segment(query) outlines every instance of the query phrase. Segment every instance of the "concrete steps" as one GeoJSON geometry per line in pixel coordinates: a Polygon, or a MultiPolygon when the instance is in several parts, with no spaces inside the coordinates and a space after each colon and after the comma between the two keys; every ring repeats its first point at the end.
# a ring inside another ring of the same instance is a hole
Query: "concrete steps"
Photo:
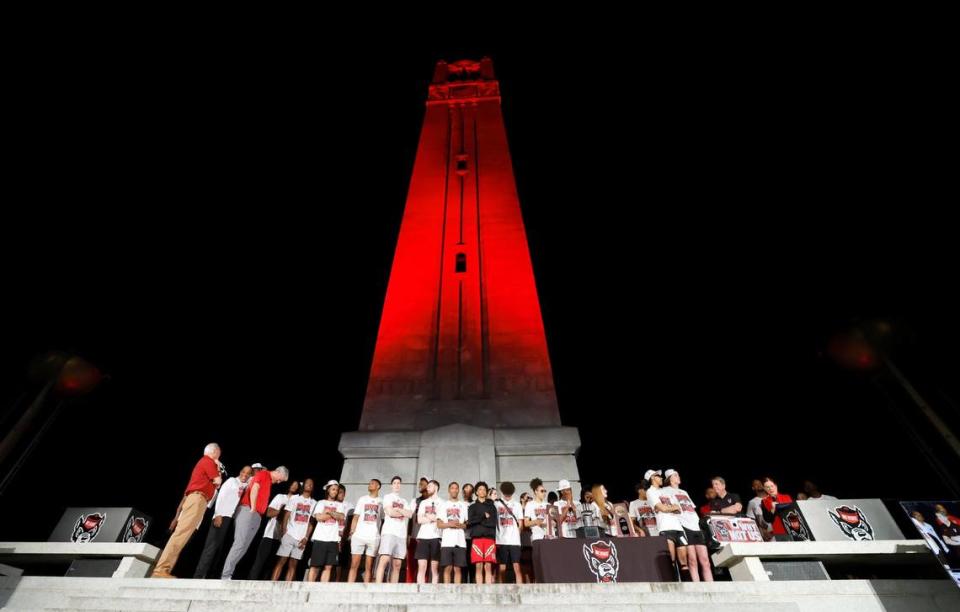
{"type": "Polygon", "coordinates": [[[477,605],[505,607],[523,606],[524,612],[591,611],[694,612],[760,612],[831,610],[846,612],[960,610],[960,590],[948,580],[740,582],[711,583],[661,583],[498,585],[388,585],[289,583],[246,581],[23,577],[0,579],[0,605],[9,610],[76,610],[188,612],[340,611],[436,612],[477,605]]]}

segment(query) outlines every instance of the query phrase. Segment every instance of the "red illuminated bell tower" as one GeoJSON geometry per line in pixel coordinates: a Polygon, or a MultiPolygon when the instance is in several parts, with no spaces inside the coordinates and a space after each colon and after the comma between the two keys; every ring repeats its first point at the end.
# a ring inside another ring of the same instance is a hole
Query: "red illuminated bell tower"
{"type": "Polygon", "coordinates": [[[580,441],[574,428],[561,427],[543,324],[500,106],[499,88],[490,58],[438,63],[429,90],[424,121],[386,295],[359,431],[342,435],[340,449],[346,460],[341,482],[366,486],[367,480],[401,474],[406,482],[428,473],[442,482],[511,479],[523,482],[537,475],[547,482],[578,479],[574,456],[580,441]]]}
{"type": "Polygon", "coordinates": [[[493,427],[524,427],[560,424],[544,330],[500,106],[499,89],[490,59],[437,64],[394,258],[360,426],[361,430],[420,429],[453,423],[493,427]]]}

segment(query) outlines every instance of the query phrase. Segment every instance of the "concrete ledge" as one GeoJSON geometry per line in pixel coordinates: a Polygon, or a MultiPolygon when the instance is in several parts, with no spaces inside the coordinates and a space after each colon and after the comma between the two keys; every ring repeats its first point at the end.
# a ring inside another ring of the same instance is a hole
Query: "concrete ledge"
{"type": "MultiPolygon", "coordinates": [[[[932,556],[929,549],[923,540],[890,540],[884,541],[838,542],[834,541],[820,542],[774,542],[752,543],[726,543],[713,557],[714,564],[719,567],[727,567],[746,557],[755,557],[763,559],[787,559],[796,558],[826,560],[844,557],[856,557],[880,555],[895,555],[907,557],[918,556],[925,562],[927,556],[932,556]]],[[[904,559],[897,559],[901,563],[904,559]]]]}
{"type": "Polygon", "coordinates": [[[132,557],[142,561],[154,563],[160,553],[160,549],[150,544],[107,543],[31,542],[0,542],[0,560],[8,562],[18,560],[30,562],[41,561],[70,561],[80,558],[115,558],[132,557]]]}
{"type": "Polygon", "coordinates": [[[733,543],[725,544],[712,558],[715,566],[729,569],[731,578],[736,582],[766,582],[770,580],[763,561],[819,561],[825,566],[848,563],[860,565],[910,566],[935,565],[936,560],[923,540],[889,540],[883,541],[839,542],[835,541],[813,542],[789,542],[733,543]]]}

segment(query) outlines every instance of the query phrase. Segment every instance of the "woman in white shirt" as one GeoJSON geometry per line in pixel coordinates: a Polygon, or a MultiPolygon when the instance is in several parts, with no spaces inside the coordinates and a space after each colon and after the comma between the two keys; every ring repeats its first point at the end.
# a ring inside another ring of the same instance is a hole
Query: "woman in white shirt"
{"type": "Polygon", "coordinates": [[[601,527],[606,535],[615,537],[619,535],[616,525],[616,518],[613,511],[613,506],[607,499],[607,491],[601,483],[593,486],[591,491],[594,501],[589,505],[592,511],[597,525],[601,527]]]}
{"type": "Polygon", "coordinates": [[[681,481],[679,473],[671,469],[667,469],[665,475],[674,504],[680,508],[679,520],[684,531],[686,542],[687,562],[692,582],[705,581],[713,581],[713,577],[705,537],[700,528],[699,516],[692,500],[687,492],[679,487],[681,481]]]}

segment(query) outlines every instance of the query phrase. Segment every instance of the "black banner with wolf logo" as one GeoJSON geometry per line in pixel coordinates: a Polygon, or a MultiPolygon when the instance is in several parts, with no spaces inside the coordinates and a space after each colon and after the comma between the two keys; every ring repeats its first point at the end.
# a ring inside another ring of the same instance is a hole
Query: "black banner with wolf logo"
{"type": "Polygon", "coordinates": [[[626,582],[672,582],[676,580],[676,573],[670,559],[665,538],[655,537],[605,537],[601,538],[567,538],[545,539],[534,542],[534,570],[538,582],[549,583],[588,583],[611,584],[626,582]]]}

